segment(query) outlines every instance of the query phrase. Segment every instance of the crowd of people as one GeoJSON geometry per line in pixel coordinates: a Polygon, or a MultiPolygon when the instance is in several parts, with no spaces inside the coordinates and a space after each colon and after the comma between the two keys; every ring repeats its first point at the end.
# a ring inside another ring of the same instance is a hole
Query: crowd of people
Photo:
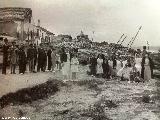
{"type": "MultiPolygon", "coordinates": [[[[29,44],[29,46],[20,45],[16,45],[16,42],[12,42],[12,45],[10,46],[7,39],[4,39],[4,44],[2,49],[3,53],[3,55],[2,74],[6,74],[6,69],[9,64],[10,68],[10,73],[12,74],[16,74],[16,69],[18,66],[19,70],[19,74],[25,74],[25,73],[28,68],[28,71],[32,73],[49,71],[53,72],[58,71],[56,70],[61,71],[63,76],[64,76],[64,79],[72,78],[73,79],[77,79],[77,74],[79,71],[79,64],[80,64],[78,56],[78,50],[76,49],[65,49],[63,46],[61,49],[51,46],[50,46],[46,48],[41,43],[38,47],[34,44],[29,44]]],[[[140,66],[137,66],[135,57],[136,55],[128,57],[123,58],[116,55],[116,53],[115,53],[110,57],[101,53],[102,54],[100,54],[93,53],[88,56],[87,55],[88,59],[89,68],[90,70],[86,72],[93,77],[105,78],[110,79],[116,76],[120,76],[122,80],[126,79],[131,82],[136,81],[149,81],[153,76],[153,70],[154,66],[153,62],[148,53],[146,49],[146,47],[144,47],[144,48],[140,56],[141,56],[141,62],[140,66]],[[119,61],[120,65],[121,66],[117,69],[118,64],[117,61],[119,61]],[[110,64],[112,61],[112,65],[110,64]]]]}
{"type": "Polygon", "coordinates": [[[37,46],[34,44],[29,44],[29,46],[22,45],[24,44],[16,45],[16,42],[12,42],[10,46],[7,39],[4,39],[4,44],[2,48],[3,56],[2,70],[2,74],[7,74],[7,72],[6,71],[8,66],[10,66],[10,74],[18,74],[16,73],[16,69],[18,66],[19,74],[26,74],[24,73],[28,70],[31,73],[43,72],[48,71],[52,72],[61,71],[65,79],[66,79],[71,76],[70,75],[69,72],[70,72],[73,79],[76,79],[77,77],[76,73],[78,72],[78,66],[79,62],[77,57],[77,53],[76,49],[68,50],[67,50],[64,48],[59,49],[52,46],[45,48],[43,44],[41,44],[38,46],[37,46]],[[28,69],[27,67],[28,65],[28,69]]]}
{"type": "Polygon", "coordinates": [[[88,74],[94,77],[106,78],[109,79],[113,77],[117,76],[121,77],[121,80],[127,80],[130,82],[142,82],[151,80],[152,77],[153,79],[153,74],[154,64],[152,59],[151,58],[149,53],[147,52],[146,47],[144,47],[142,53],[137,55],[134,54],[133,56],[129,56],[125,58],[119,57],[114,54],[109,58],[110,57],[103,55],[105,54],[98,54],[97,58],[96,55],[97,54],[92,54],[90,58],[90,63],[89,65],[90,71],[88,71],[88,74]],[[140,63],[139,65],[136,61],[136,57],[138,56],[141,61],[138,62],[140,63]],[[117,61],[119,61],[119,67],[117,62],[117,61]]]}

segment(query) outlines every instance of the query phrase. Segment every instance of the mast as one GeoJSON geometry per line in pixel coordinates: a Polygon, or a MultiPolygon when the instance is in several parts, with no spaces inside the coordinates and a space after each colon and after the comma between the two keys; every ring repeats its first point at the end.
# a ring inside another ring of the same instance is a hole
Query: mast
{"type": "Polygon", "coordinates": [[[136,38],[139,33],[140,29],[141,31],[142,26],[140,26],[134,38],[133,39],[132,44],[131,42],[130,48],[131,48],[136,38]]]}
{"type": "Polygon", "coordinates": [[[124,35],[123,33],[117,42],[117,44],[118,44],[124,35]]]}
{"type": "Polygon", "coordinates": [[[128,48],[129,46],[133,40],[134,39],[133,36],[127,45],[128,48]]]}
{"type": "Polygon", "coordinates": [[[122,44],[127,37],[126,35],[121,42],[120,45],[122,45],[122,44]]]}
{"type": "MultiPolygon", "coordinates": [[[[121,40],[123,38],[124,34],[123,33],[119,39],[116,44],[118,44],[121,40]]],[[[115,50],[117,46],[118,45],[115,45],[115,49],[113,46],[112,50],[115,50]]],[[[122,41],[124,41],[125,37],[124,39],[122,41]]],[[[121,42],[121,43],[122,43],[123,42],[121,42]]]]}

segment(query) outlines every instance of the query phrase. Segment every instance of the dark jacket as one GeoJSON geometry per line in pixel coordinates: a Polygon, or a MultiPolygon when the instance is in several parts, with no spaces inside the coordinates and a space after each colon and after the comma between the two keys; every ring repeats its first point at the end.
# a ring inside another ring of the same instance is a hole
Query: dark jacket
{"type": "Polygon", "coordinates": [[[117,65],[116,56],[112,56],[113,66],[114,67],[118,66],[117,65]]]}
{"type": "MultiPolygon", "coordinates": [[[[141,76],[144,80],[144,72],[145,66],[144,68],[145,61],[145,57],[142,58],[141,67],[142,67],[141,70],[141,76]]],[[[151,72],[151,78],[153,78],[153,74],[154,64],[151,58],[149,56],[149,61],[151,72]]]]}
{"type": "Polygon", "coordinates": [[[108,74],[109,70],[109,65],[108,60],[104,60],[102,66],[103,70],[103,74],[108,74]]]}
{"type": "Polygon", "coordinates": [[[92,67],[96,67],[97,65],[97,59],[95,57],[91,57],[90,60],[90,64],[92,67]]]}
{"type": "Polygon", "coordinates": [[[34,59],[35,55],[35,51],[34,48],[29,48],[27,51],[27,56],[28,60],[30,60],[34,59]]]}
{"type": "Polygon", "coordinates": [[[60,57],[61,63],[66,62],[67,62],[67,54],[64,52],[63,51],[60,55],[60,57]]]}
{"type": "Polygon", "coordinates": [[[52,52],[50,48],[47,52],[47,55],[50,60],[51,58],[51,54],[52,52]]]}
{"type": "Polygon", "coordinates": [[[43,48],[39,48],[38,51],[38,64],[42,64],[45,63],[46,59],[46,54],[44,49],[43,48]]]}
{"type": "Polygon", "coordinates": [[[2,48],[3,56],[3,63],[7,63],[8,59],[8,55],[9,51],[8,53],[9,47],[9,46],[5,44],[4,44],[2,48]]]}
{"type": "Polygon", "coordinates": [[[19,59],[17,60],[19,60],[19,64],[26,64],[26,55],[24,50],[20,50],[19,49],[18,54],[19,59]]]}
{"type": "Polygon", "coordinates": [[[34,54],[34,58],[37,59],[37,56],[38,52],[36,48],[33,48],[34,54]]]}

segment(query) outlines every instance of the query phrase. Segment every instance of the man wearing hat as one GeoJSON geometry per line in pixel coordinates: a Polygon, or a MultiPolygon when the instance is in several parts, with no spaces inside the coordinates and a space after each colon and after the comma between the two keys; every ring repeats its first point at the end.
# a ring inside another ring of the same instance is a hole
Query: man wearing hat
{"type": "Polygon", "coordinates": [[[46,54],[44,48],[43,50],[43,46],[41,43],[38,49],[38,59],[37,72],[40,72],[40,70],[44,72],[45,72],[45,66],[46,54]]]}
{"type": "Polygon", "coordinates": [[[6,74],[6,68],[8,64],[8,49],[9,51],[8,39],[6,37],[4,40],[4,44],[2,48],[3,53],[3,57],[2,70],[2,74],[6,74]]]}
{"type": "Polygon", "coordinates": [[[33,44],[31,44],[30,43],[29,48],[27,51],[27,58],[29,62],[29,70],[30,72],[34,72],[34,60],[35,54],[33,46],[33,44]]]}

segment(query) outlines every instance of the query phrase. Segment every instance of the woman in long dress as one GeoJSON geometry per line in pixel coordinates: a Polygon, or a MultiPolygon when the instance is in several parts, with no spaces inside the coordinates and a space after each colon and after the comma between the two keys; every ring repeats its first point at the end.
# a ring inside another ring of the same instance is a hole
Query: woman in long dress
{"type": "Polygon", "coordinates": [[[145,80],[143,81],[147,81],[151,80],[152,77],[153,79],[153,72],[154,64],[151,58],[150,59],[148,52],[145,56],[145,57],[142,58],[142,63],[141,64],[142,68],[141,73],[141,77],[145,80]]]}
{"type": "Polygon", "coordinates": [[[77,79],[77,73],[79,72],[78,65],[79,67],[79,62],[77,56],[75,54],[71,60],[71,69],[72,75],[72,79],[77,79]]]}
{"type": "Polygon", "coordinates": [[[97,74],[100,78],[102,76],[103,72],[103,66],[102,68],[103,61],[102,57],[99,53],[97,60],[97,74]]]}
{"type": "Polygon", "coordinates": [[[103,78],[110,78],[109,67],[108,59],[106,57],[105,59],[104,57],[102,66],[103,70],[103,78]]]}
{"type": "Polygon", "coordinates": [[[60,70],[61,66],[60,56],[58,52],[56,54],[56,59],[55,57],[56,63],[56,69],[59,70],[60,70]]]}
{"type": "Polygon", "coordinates": [[[56,62],[56,56],[55,49],[52,49],[51,56],[52,68],[52,72],[55,72],[56,62]]]}
{"type": "Polygon", "coordinates": [[[64,79],[68,79],[70,75],[70,56],[68,52],[67,55],[67,61],[65,62],[63,62],[62,73],[64,77],[64,79]]]}

